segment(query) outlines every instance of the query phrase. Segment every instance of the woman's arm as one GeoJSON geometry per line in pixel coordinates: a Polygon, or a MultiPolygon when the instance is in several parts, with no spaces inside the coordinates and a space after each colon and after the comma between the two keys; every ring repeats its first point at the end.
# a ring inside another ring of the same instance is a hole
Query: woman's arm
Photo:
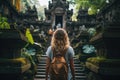
{"type": "Polygon", "coordinates": [[[75,74],[74,61],[72,57],[70,60],[70,67],[72,74],[73,80],[75,80],[75,74]]]}
{"type": "Polygon", "coordinates": [[[46,62],[46,80],[48,80],[48,76],[50,63],[50,59],[51,58],[47,57],[46,62]]]}

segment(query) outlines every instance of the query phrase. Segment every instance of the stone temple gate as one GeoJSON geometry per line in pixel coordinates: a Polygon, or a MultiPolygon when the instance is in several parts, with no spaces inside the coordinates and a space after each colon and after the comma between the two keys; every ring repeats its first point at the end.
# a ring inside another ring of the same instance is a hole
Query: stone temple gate
{"type": "Polygon", "coordinates": [[[72,16],[73,12],[72,8],[70,11],[69,8],[69,3],[66,2],[66,0],[52,0],[52,4],[49,0],[49,5],[47,6],[49,6],[47,10],[45,7],[45,11],[46,21],[47,23],[51,23],[51,28],[56,28],[59,23],[59,25],[60,27],[65,28],[66,26],[66,21],[70,21],[72,19],[70,17],[72,16]]]}

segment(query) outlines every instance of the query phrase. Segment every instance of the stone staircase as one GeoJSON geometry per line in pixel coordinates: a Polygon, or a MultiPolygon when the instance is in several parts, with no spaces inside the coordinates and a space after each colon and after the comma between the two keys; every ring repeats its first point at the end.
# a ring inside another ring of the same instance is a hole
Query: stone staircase
{"type": "MultiPolygon", "coordinates": [[[[42,55],[41,57],[41,61],[39,62],[37,70],[38,70],[37,74],[35,75],[35,79],[33,80],[45,80],[45,76],[46,62],[46,55],[42,55]]],[[[86,80],[86,76],[84,70],[85,72],[85,68],[81,66],[83,65],[80,65],[80,63],[78,59],[76,58],[74,58],[75,72],[75,77],[76,79],[74,80],[86,80]]]]}

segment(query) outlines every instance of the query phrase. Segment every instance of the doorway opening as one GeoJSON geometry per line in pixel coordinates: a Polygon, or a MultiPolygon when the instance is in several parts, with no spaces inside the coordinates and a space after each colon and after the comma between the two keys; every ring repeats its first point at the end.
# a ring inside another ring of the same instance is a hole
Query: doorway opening
{"type": "Polygon", "coordinates": [[[63,24],[63,17],[61,16],[56,15],[55,21],[55,25],[60,24],[61,24],[61,28],[63,24]]]}

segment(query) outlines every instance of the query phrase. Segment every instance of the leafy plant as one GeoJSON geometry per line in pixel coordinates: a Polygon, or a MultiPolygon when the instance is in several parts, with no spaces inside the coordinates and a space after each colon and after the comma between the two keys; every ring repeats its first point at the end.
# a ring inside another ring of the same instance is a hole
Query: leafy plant
{"type": "Polygon", "coordinates": [[[5,17],[0,17],[0,29],[10,29],[10,25],[7,21],[7,18],[5,17]]]}
{"type": "Polygon", "coordinates": [[[77,11],[78,10],[81,8],[84,9],[88,9],[88,13],[89,15],[93,15],[98,13],[98,11],[102,9],[106,2],[106,0],[69,0],[70,2],[74,2],[76,6],[77,11]]]}

